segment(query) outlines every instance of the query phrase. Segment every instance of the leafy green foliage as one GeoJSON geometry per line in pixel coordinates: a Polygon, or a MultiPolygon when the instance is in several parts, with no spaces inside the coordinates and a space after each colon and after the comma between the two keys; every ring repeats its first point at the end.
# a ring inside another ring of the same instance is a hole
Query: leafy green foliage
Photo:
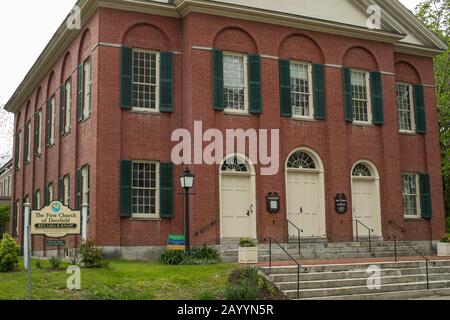
{"type": "Polygon", "coordinates": [[[18,260],[20,249],[16,242],[12,237],[5,233],[0,243],[0,272],[13,272],[18,265],[18,260]]]}
{"type": "Polygon", "coordinates": [[[247,248],[251,248],[256,247],[256,245],[255,241],[252,240],[247,238],[242,238],[244,239],[240,239],[240,247],[247,248]]]}
{"type": "Polygon", "coordinates": [[[161,255],[160,260],[161,264],[172,265],[211,265],[220,263],[221,261],[220,253],[216,249],[205,246],[192,249],[190,255],[185,254],[183,251],[168,251],[161,255]]]}
{"type": "Polygon", "coordinates": [[[0,205],[0,232],[5,231],[6,231],[6,227],[8,222],[9,222],[10,216],[10,206],[8,205],[0,205]]]}
{"type": "Polygon", "coordinates": [[[51,269],[56,270],[60,269],[61,265],[61,259],[58,257],[51,257],[49,260],[50,265],[51,269]]]}
{"type": "MultiPolygon", "coordinates": [[[[450,49],[445,52],[434,59],[436,82],[437,101],[438,107],[440,129],[444,188],[446,210],[447,216],[450,216],[450,49]]],[[[425,24],[432,31],[443,41],[450,46],[450,0],[426,0],[419,4],[416,9],[416,14],[425,24]]]]}
{"type": "Polygon", "coordinates": [[[446,225],[447,229],[447,232],[450,233],[450,217],[447,217],[447,221],[446,225]]]}
{"type": "Polygon", "coordinates": [[[266,280],[263,276],[259,274],[259,268],[255,267],[244,268],[238,269],[231,273],[229,280],[229,284],[226,288],[224,294],[226,300],[268,300],[283,299],[284,297],[274,285],[266,280]]]}
{"type": "Polygon", "coordinates": [[[81,263],[83,267],[88,268],[99,268],[106,267],[107,265],[103,258],[103,253],[102,249],[97,246],[94,240],[88,240],[80,246],[81,263]]]}
{"type": "Polygon", "coordinates": [[[450,234],[446,234],[445,237],[440,241],[446,243],[450,243],[450,234]]]}

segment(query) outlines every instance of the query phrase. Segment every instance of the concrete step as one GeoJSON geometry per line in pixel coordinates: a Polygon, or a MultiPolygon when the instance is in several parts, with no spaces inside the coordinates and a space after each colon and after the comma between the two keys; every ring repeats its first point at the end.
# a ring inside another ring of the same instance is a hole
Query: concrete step
{"type": "MultiPolygon", "coordinates": [[[[300,274],[300,282],[309,281],[323,281],[345,279],[350,279],[367,278],[368,275],[366,270],[351,270],[353,271],[334,272],[336,271],[324,272],[315,272],[317,273],[309,272],[300,274]]],[[[388,269],[381,269],[381,276],[384,277],[422,275],[426,274],[426,268],[422,268],[417,268],[388,269]]],[[[297,281],[297,276],[296,271],[292,273],[280,274],[271,274],[267,276],[269,280],[275,283],[288,282],[293,282],[297,281]]],[[[429,273],[432,274],[439,275],[444,274],[442,275],[450,274],[450,267],[429,267],[429,273]]]]}
{"type": "MultiPolygon", "coordinates": [[[[426,281],[420,281],[422,282],[388,284],[382,285],[380,289],[375,290],[371,290],[366,286],[368,285],[333,288],[325,288],[301,290],[299,299],[308,298],[317,298],[350,295],[356,295],[376,293],[397,292],[419,290],[426,290],[427,286],[426,281]]],[[[429,286],[433,289],[445,289],[450,288],[450,281],[432,281],[429,286]]],[[[283,293],[290,299],[297,299],[297,290],[284,290],[283,293]]]]}
{"type": "MultiPolygon", "coordinates": [[[[374,261],[339,264],[329,264],[307,265],[302,266],[303,273],[341,272],[344,271],[365,271],[370,266],[375,265],[379,266],[382,270],[387,269],[425,268],[425,261],[421,260],[411,260],[413,261],[387,262],[378,262],[374,261]]],[[[262,267],[261,269],[264,273],[272,275],[277,274],[286,274],[297,273],[297,266],[290,265],[286,266],[274,266],[270,269],[269,267],[262,267]]],[[[450,260],[434,260],[430,266],[430,267],[450,267],[450,260]]]]}
{"type": "MultiPolygon", "coordinates": [[[[394,252],[385,252],[363,253],[358,252],[354,253],[349,252],[345,253],[329,253],[310,255],[298,255],[298,251],[297,254],[292,253],[291,255],[294,259],[299,260],[317,260],[340,259],[351,259],[378,258],[393,257],[395,256],[394,252]]],[[[272,261],[288,261],[291,259],[284,253],[272,253],[272,261]]],[[[399,252],[398,256],[408,257],[409,256],[417,256],[417,253],[406,251],[408,252],[399,252]]],[[[259,255],[259,261],[266,262],[270,260],[269,255],[259,255]]],[[[435,255],[432,251],[425,254],[428,256],[433,256],[435,255]]]]}
{"type": "Polygon", "coordinates": [[[299,299],[302,300],[403,300],[420,298],[433,297],[446,296],[450,296],[450,289],[432,289],[430,290],[414,290],[395,292],[389,292],[373,293],[354,295],[330,296],[326,297],[322,297],[299,299]]]}
{"type": "MultiPolygon", "coordinates": [[[[345,279],[345,278],[330,280],[302,281],[300,281],[300,290],[325,289],[330,289],[346,287],[360,287],[367,286],[367,283],[369,275],[367,273],[365,278],[361,278],[345,279]]],[[[426,282],[426,274],[425,272],[421,274],[409,275],[384,276],[380,279],[382,285],[426,282]]],[[[282,291],[296,290],[298,285],[297,281],[291,281],[289,282],[277,282],[276,285],[282,291]]],[[[438,282],[439,281],[450,281],[450,274],[430,274],[429,277],[430,281],[438,282]]]]}

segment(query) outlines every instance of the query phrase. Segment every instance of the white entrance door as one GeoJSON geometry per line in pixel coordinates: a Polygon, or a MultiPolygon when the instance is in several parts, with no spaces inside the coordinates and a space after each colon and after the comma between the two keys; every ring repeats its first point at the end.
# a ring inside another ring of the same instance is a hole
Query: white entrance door
{"type": "MultiPolygon", "coordinates": [[[[298,227],[303,230],[302,237],[323,237],[325,234],[325,227],[324,218],[321,213],[321,203],[322,196],[320,188],[319,177],[319,173],[304,173],[288,172],[287,177],[288,219],[298,227]]],[[[291,226],[289,228],[289,237],[298,237],[298,230],[291,226]]]]}
{"type": "Polygon", "coordinates": [[[250,186],[251,182],[251,176],[234,174],[228,175],[224,174],[222,177],[221,197],[222,208],[221,212],[222,218],[222,238],[255,238],[256,234],[254,205],[252,205],[251,196],[251,190],[250,186]]]}
{"type": "MultiPolygon", "coordinates": [[[[379,202],[378,191],[376,187],[376,182],[374,179],[354,178],[352,182],[353,219],[361,221],[360,222],[375,231],[371,234],[376,237],[381,237],[381,216],[379,202]]],[[[368,230],[359,224],[358,227],[358,236],[368,236],[368,230]]],[[[354,234],[356,237],[356,220],[353,227],[354,229],[354,234]]]]}

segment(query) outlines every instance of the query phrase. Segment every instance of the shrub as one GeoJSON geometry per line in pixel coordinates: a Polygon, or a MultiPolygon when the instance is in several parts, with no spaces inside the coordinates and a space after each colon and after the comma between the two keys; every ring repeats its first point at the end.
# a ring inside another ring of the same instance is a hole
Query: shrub
{"type": "Polygon", "coordinates": [[[184,252],[180,251],[166,251],[165,253],[161,255],[160,260],[161,263],[167,265],[182,265],[186,257],[185,256],[184,252]]]}
{"type": "Polygon", "coordinates": [[[228,286],[225,290],[225,299],[228,300],[238,301],[239,300],[244,300],[248,301],[253,300],[257,300],[258,298],[258,288],[256,287],[248,281],[244,281],[240,283],[228,286]]]}
{"type": "Polygon", "coordinates": [[[247,238],[244,238],[240,240],[240,247],[247,248],[251,248],[256,247],[256,245],[255,241],[252,240],[247,238]]]}
{"type": "Polygon", "coordinates": [[[450,234],[446,234],[442,240],[440,241],[446,243],[450,243],[450,234]]]}
{"type": "Polygon", "coordinates": [[[51,269],[56,270],[60,269],[61,263],[61,259],[58,257],[52,257],[49,259],[50,267],[51,269]]]}
{"type": "Polygon", "coordinates": [[[81,264],[86,268],[99,268],[106,267],[107,263],[103,259],[103,252],[101,248],[97,247],[94,240],[90,240],[80,245],[81,264]]]}
{"type": "Polygon", "coordinates": [[[13,271],[18,265],[20,249],[16,242],[12,237],[5,233],[2,240],[0,242],[0,272],[9,272],[13,271]]]}
{"type": "Polygon", "coordinates": [[[446,224],[446,228],[448,233],[450,233],[450,217],[447,217],[446,224]]]}
{"type": "Polygon", "coordinates": [[[6,232],[6,226],[9,221],[10,217],[10,206],[8,205],[0,205],[0,232],[6,232]]]}
{"type": "Polygon", "coordinates": [[[221,261],[220,253],[216,249],[203,246],[204,247],[195,248],[191,250],[191,254],[187,255],[182,251],[168,251],[161,255],[160,260],[161,264],[172,265],[211,265],[220,263],[221,261]]]}

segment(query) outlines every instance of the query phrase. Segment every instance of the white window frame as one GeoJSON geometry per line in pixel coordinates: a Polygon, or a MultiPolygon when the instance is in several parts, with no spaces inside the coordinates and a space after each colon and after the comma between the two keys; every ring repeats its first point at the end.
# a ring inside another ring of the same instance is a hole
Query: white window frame
{"type": "Polygon", "coordinates": [[[39,125],[38,131],[39,129],[38,136],[38,140],[37,155],[40,156],[42,152],[42,110],[41,108],[38,112],[38,127],[39,125]]]}
{"type": "MultiPolygon", "coordinates": [[[[312,63],[308,62],[291,60],[290,63],[290,68],[292,68],[292,64],[294,64],[303,65],[308,67],[308,71],[309,95],[309,105],[310,115],[308,116],[295,115],[294,112],[294,106],[292,101],[291,100],[292,116],[293,119],[308,120],[314,120],[314,116],[315,112],[314,107],[314,96],[312,67],[312,63]]],[[[292,82],[291,84],[291,89],[292,87],[292,82]]],[[[292,79],[292,74],[291,77],[292,79]]],[[[291,93],[292,95],[292,90],[291,93]]]]}
{"type": "Polygon", "coordinates": [[[65,206],[69,206],[70,204],[70,177],[69,175],[65,175],[63,179],[63,186],[64,190],[63,201],[65,206]]]}
{"type": "MultiPolygon", "coordinates": [[[[246,54],[226,51],[224,52],[223,53],[223,59],[225,59],[225,56],[232,56],[243,57],[243,61],[244,67],[243,65],[244,75],[244,109],[240,110],[228,108],[224,104],[224,113],[231,114],[244,115],[248,115],[249,113],[249,92],[248,69],[248,55],[246,54]]],[[[225,77],[225,68],[224,70],[224,79],[225,77]]],[[[224,65],[224,60],[223,63],[224,65]]],[[[224,98],[225,100],[225,95],[224,98]]]]}
{"type": "Polygon", "coordinates": [[[48,202],[50,203],[55,200],[54,195],[54,184],[53,182],[48,185],[48,202]]]}
{"type": "Polygon", "coordinates": [[[19,170],[21,169],[22,155],[22,130],[19,130],[18,134],[18,138],[17,145],[18,143],[17,149],[18,147],[18,151],[17,158],[18,156],[17,163],[17,170],[19,170]]]}
{"type": "Polygon", "coordinates": [[[404,111],[407,111],[403,109],[401,110],[399,109],[398,100],[398,85],[406,85],[408,86],[409,94],[409,101],[411,109],[410,111],[411,113],[411,130],[407,130],[403,129],[400,128],[400,120],[399,123],[399,132],[402,133],[415,133],[416,131],[416,123],[415,110],[413,85],[411,83],[401,82],[396,82],[396,101],[398,117],[400,118],[400,111],[406,112],[404,111]]]}
{"type": "Polygon", "coordinates": [[[21,218],[20,220],[21,214],[21,209],[20,202],[18,199],[16,202],[16,228],[15,233],[16,231],[16,236],[19,236],[20,234],[20,226],[21,218]]]}
{"type": "Polygon", "coordinates": [[[25,160],[26,164],[29,164],[31,161],[31,150],[32,132],[31,121],[30,121],[26,124],[27,128],[28,135],[27,139],[28,139],[27,153],[27,157],[25,160]]]}
{"type": "Polygon", "coordinates": [[[50,119],[51,123],[50,124],[50,146],[52,146],[55,144],[55,140],[56,122],[56,98],[54,94],[51,98],[50,103],[50,119]]]}
{"type": "Polygon", "coordinates": [[[36,202],[35,206],[37,210],[40,210],[41,208],[41,195],[40,190],[37,190],[36,193],[36,202]]]}
{"type": "Polygon", "coordinates": [[[140,49],[133,49],[132,76],[132,86],[134,87],[135,84],[148,85],[148,84],[138,82],[134,82],[134,52],[138,52],[154,54],[156,55],[156,71],[155,102],[155,109],[135,107],[134,104],[134,97],[132,97],[132,111],[148,113],[160,113],[160,53],[159,51],[140,49]]]}
{"type": "MultiPolygon", "coordinates": [[[[372,125],[373,121],[372,116],[373,118],[372,111],[372,99],[370,81],[370,72],[366,70],[358,69],[351,69],[351,79],[353,76],[353,72],[361,73],[365,73],[366,85],[367,101],[367,105],[368,121],[363,121],[357,120],[355,119],[355,115],[353,111],[353,90],[352,93],[352,104],[353,122],[354,124],[365,125],[372,125]]],[[[352,88],[352,83],[351,86],[352,88]]]]}
{"type": "Polygon", "coordinates": [[[67,134],[71,131],[71,116],[73,99],[72,98],[72,89],[73,91],[72,83],[72,79],[71,77],[66,80],[66,81],[64,85],[65,87],[65,100],[66,104],[65,117],[65,124],[64,133],[67,134]]]}
{"type": "Polygon", "coordinates": [[[89,195],[90,191],[90,185],[89,187],[90,177],[89,178],[90,172],[89,167],[90,166],[86,165],[81,169],[81,177],[82,181],[81,188],[82,188],[81,193],[81,204],[88,204],[89,206],[90,199],[89,195]]]}
{"type": "MultiPolygon", "coordinates": [[[[404,210],[403,215],[405,219],[420,219],[421,217],[421,196],[420,183],[419,174],[415,173],[402,173],[402,197],[409,196],[414,196],[413,194],[407,195],[404,194],[404,177],[407,176],[414,176],[415,178],[416,184],[416,188],[417,192],[415,196],[416,196],[416,215],[406,215],[406,208],[404,208],[404,210]]],[[[403,198],[403,202],[404,204],[404,200],[403,198]]]]}
{"type": "MultiPolygon", "coordinates": [[[[132,169],[134,164],[138,163],[149,164],[154,164],[155,166],[156,173],[155,206],[155,214],[137,213],[132,213],[132,217],[134,218],[143,219],[160,219],[160,162],[154,161],[135,160],[137,161],[132,161],[132,169]]],[[[132,179],[132,194],[134,189],[133,185],[133,176],[132,179]]]]}
{"type": "Polygon", "coordinates": [[[91,93],[92,87],[92,58],[90,55],[83,63],[83,86],[84,91],[82,115],[83,115],[83,120],[88,119],[91,113],[92,99],[92,91],[91,93]],[[87,66],[89,66],[89,71],[88,73],[87,66]]]}

